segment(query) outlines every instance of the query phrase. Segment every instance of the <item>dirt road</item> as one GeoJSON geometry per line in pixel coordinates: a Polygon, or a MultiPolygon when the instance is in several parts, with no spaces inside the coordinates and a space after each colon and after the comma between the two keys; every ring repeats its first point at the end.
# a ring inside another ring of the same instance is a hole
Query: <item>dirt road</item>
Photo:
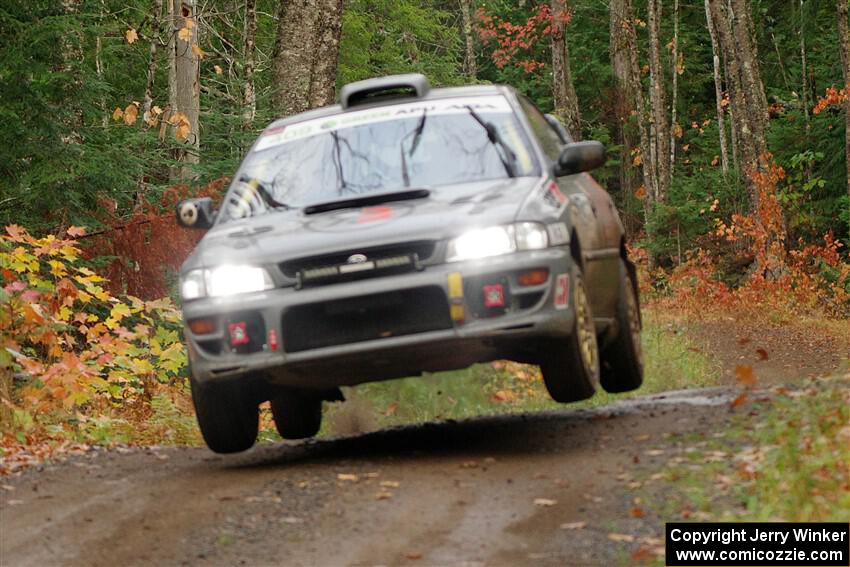
{"type": "Polygon", "coordinates": [[[629,516],[634,503],[629,481],[662,465],[682,439],[682,432],[711,431],[729,417],[729,391],[711,389],[636,399],[597,409],[508,416],[408,427],[337,440],[260,446],[243,455],[222,458],[202,449],[133,449],[95,453],[3,481],[0,562],[4,565],[429,565],[608,564],[625,562],[638,546],[658,546],[662,521],[629,516]],[[634,542],[611,542],[610,533],[634,534],[634,542]]]}

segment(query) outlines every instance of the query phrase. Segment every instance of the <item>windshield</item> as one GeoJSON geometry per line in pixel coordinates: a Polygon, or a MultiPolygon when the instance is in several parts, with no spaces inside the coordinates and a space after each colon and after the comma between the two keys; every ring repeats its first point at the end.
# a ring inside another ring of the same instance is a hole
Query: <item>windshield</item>
{"type": "Polygon", "coordinates": [[[274,209],[299,208],[315,204],[414,188],[430,188],[467,182],[537,174],[536,165],[520,126],[507,100],[500,96],[491,96],[409,103],[368,109],[268,129],[261,137],[242,165],[224,203],[221,216],[223,221],[258,215],[274,209]]]}

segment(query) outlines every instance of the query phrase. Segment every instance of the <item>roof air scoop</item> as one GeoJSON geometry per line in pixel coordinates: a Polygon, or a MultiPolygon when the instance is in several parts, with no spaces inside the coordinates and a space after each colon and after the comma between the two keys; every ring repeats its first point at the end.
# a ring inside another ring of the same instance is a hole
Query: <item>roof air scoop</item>
{"type": "Polygon", "coordinates": [[[426,96],[430,89],[430,85],[426,77],[421,74],[404,74],[368,79],[347,84],[340,90],[340,104],[344,110],[355,106],[362,105],[381,100],[397,98],[420,98],[426,96]]]}

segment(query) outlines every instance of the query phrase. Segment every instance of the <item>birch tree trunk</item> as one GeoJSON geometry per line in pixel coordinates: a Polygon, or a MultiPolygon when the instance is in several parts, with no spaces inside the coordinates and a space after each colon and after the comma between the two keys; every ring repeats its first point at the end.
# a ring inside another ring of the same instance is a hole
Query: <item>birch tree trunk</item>
{"type": "MultiPolygon", "coordinates": [[[[636,169],[632,164],[631,153],[636,144],[629,127],[630,118],[635,111],[635,96],[631,88],[630,75],[631,71],[628,40],[626,33],[629,23],[626,11],[626,0],[610,0],[609,37],[611,63],[614,81],[614,93],[615,133],[618,144],[621,148],[620,153],[619,182],[624,195],[631,195],[635,187],[635,177],[636,169]]],[[[630,218],[627,214],[623,220],[629,224],[630,218]]],[[[627,234],[633,233],[631,227],[627,226],[627,234]]],[[[624,203],[631,204],[632,200],[624,198],[624,203]]]]}
{"type": "Polygon", "coordinates": [[[648,5],[649,57],[650,77],[651,133],[651,152],[650,157],[653,163],[656,174],[655,185],[651,189],[654,193],[655,202],[665,202],[670,183],[669,141],[670,129],[667,119],[667,104],[663,68],[661,61],[660,28],[661,10],[661,0],[649,0],[648,5]]]}
{"type": "Polygon", "coordinates": [[[477,66],[475,57],[470,0],[460,0],[460,5],[462,16],[463,35],[465,42],[464,65],[464,72],[469,79],[474,81],[477,76],[477,66]]]}
{"type": "Polygon", "coordinates": [[[581,132],[579,108],[571,73],[569,51],[561,15],[565,12],[564,0],[552,0],[553,21],[551,38],[552,60],[553,92],[555,112],[565,123],[567,128],[574,140],[581,140],[581,132]]]}
{"type": "Polygon", "coordinates": [[[848,0],[837,0],[837,15],[844,86],[848,99],[845,104],[845,164],[847,171],[847,183],[848,195],[850,195],[850,28],[850,24],[848,24],[848,0]]]}
{"type": "Polygon", "coordinates": [[[674,34],[672,42],[672,63],[671,67],[672,79],[671,113],[669,143],[669,163],[670,176],[671,182],[673,177],[675,168],[676,144],[677,115],[679,62],[679,0],[674,0],[674,34]]]}
{"type": "Polygon", "coordinates": [[[724,177],[728,176],[729,164],[725,120],[723,104],[723,95],[721,69],[721,65],[717,40],[717,35],[711,15],[709,4],[709,0],[705,0],[705,8],[707,25],[711,41],[713,58],[713,68],[716,102],[716,107],[721,159],[722,172],[724,177]]]}
{"type": "Polygon", "coordinates": [[[244,68],[244,85],[243,106],[242,123],[244,129],[249,129],[252,125],[256,115],[256,96],[254,80],[254,73],[256,49],[256,29],[257,25],[256,14],[256,0],[246,0],[245,5],[245,26],[244,55],[245,59],[244,68]]]}

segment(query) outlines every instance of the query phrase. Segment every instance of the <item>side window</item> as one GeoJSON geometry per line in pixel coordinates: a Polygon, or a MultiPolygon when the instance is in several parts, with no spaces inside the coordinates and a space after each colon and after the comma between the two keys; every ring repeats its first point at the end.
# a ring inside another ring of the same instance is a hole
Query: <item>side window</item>
{"type": "Polygon", "coordinates": [[[527,117],[534,135],[544,152],[552,161],[556,161],[559,156],[562,143],[558,134],[554,131],[545,117],[527,98],[520,96],[519,102],[527,117]]]}

